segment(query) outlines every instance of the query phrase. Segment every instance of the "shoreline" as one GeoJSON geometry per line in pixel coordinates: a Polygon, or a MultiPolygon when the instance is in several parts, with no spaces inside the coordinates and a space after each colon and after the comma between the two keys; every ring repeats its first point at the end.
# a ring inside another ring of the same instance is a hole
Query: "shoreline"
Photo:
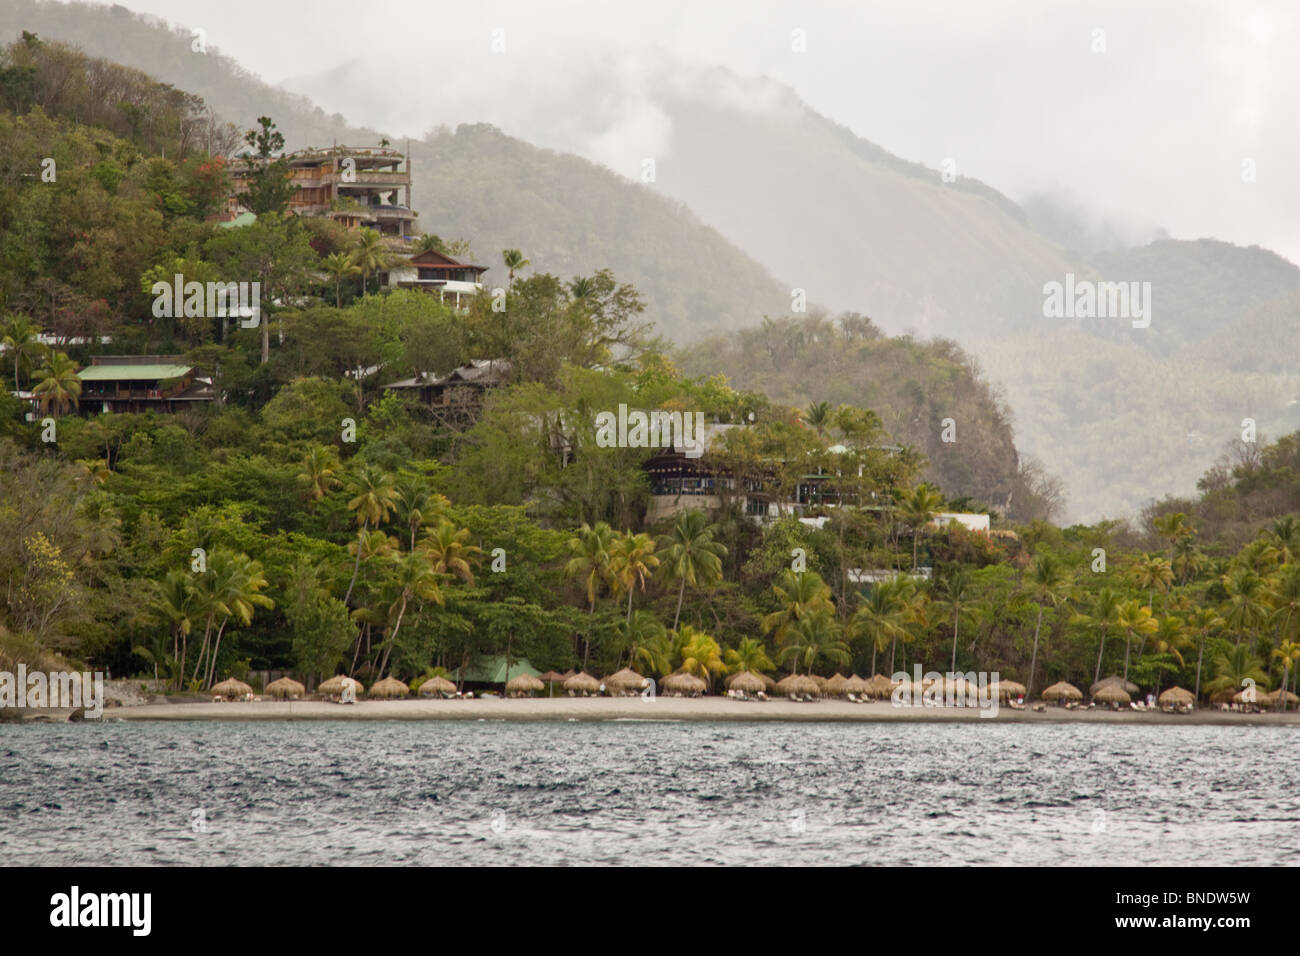
{"type": "MultiPolygon", "coordinates": [[[[803,703],[780,700],[752,702],[724,698],[560,698],[443,700],[365,700],[349,705],[320,701],[199,702],[151,704],[106,708],[101,720],[148,721],[367,720],[470,720],[615,721],[642,720],[784,722],[1074,723],[1269,726],[1300,726],[1300,712],[1250,714],[1205,710],[1184,714],[1099,710],[1071,710],[1050,706],[1043,712],[1000,707],[995,717],[981,717],[979,709],[950,707],[895,707],[886,702],[858,704],[837,700],[803,703]]],[[[73,712],[68,709],[26,712],[21,722],[64,722],[73,712]]]]}

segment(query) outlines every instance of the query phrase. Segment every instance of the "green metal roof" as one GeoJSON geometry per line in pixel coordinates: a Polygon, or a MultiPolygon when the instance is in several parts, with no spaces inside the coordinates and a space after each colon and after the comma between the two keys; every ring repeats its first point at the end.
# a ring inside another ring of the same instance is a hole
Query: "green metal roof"
{"type": "Polygon", "coordinates": [[[78,372],[78,378],[82,381],[145,381],[175,379],[181,378],[191,372],[193,366],[172,364],[149,364],[147,365],[91,365],[78,372]]]}
{"type": "Polygon", "coordinates": [[[469,682],[504,684],[510,679],[525,674],[539,677],[541,672],[535,668],[525,659],[512,659],[509,675],[506,675],[506,661],[504,656],[484,658],[474,665],[466,669],[463,680],[469,682]]]}

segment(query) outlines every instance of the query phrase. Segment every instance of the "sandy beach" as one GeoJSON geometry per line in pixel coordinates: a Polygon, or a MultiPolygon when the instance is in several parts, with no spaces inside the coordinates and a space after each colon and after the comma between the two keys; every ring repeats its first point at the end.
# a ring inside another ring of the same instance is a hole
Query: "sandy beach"
{"type": "Polygon", "coordinates": [[[1247,714],[1200,709],[1188,715],[1104,710],[1068,710],[1050,706],[1043,712],[1000,707],[995,717],[981,717],[977,708],[895,707],[887,702],[856,704],[835,699],[805,704],[776,699],[768,702],[739,701],[721,697],[689,698],[561,698],[525,699],[413,700],[362,701],[349,705],[318,701],[283,701],[163,703],[105,709],[105,720],[231,721],[260,720],[552,720],[810,721],[1028,722],[1076,722],[1129,724],[1300,725],[1300,712],[1247,714]]]}

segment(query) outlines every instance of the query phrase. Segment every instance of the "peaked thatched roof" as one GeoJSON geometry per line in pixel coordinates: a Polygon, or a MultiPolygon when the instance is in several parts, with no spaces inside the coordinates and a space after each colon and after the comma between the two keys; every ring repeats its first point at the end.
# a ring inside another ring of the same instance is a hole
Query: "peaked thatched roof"
{"type": "Polygon", "coordinates": [[[1112,675],[1095,682],[1090,688],[1090,694],[1095,698],[1099,690],[1107,686],[1118,686],[1128,694],[1130,695],[1138,693],[1139,687],[1130,681],[1126,681],[1120,676],[1112,675]]]}
{"type": "Polygon", "coordinates": [[[1018,682],[1007,680],[1000,680],[989,687],[990,698],[1005,699],[1021,697],[1027,693],[1026,687],[1018,682]]]}
{"type": "Polygon", "coordinates": [[[238,699],[253,693],[252,687],[242,681],[231,678],[213,686],[211,693],[215,696],[238,699]]]}
{"type": "Polygon", "coordinates": [[[401,698],[409,696],[409,686],[403,682],[390,676],[375,683],[371,688],[369,693],[370,697],[385,698],[401,698]]]}
{"type": "Polygon", "coordinates": [[[599,681],[594,677],[584,672],[575,675],[565,680],[563,686],[565,690],[580,691],[586,693],[595,693],[599,691],[600,687],[599,681]]]}
{"type": "Polygon", "coordinates": [[[737,690],[747,693],[756,693],[763,692],[766,686],[761,676],[751,671],[742,671],[733,676],[729,684],[730,689],[737,690]]]}
{"type": "Polygon", "coordinates": [[[703,679],[691,674],[683,673],[679,673],[671,675],[664,679],[663,684],[664,689],[671,692],[688,693],[702,693],[706,690],[708,685],[703,679]]]}
{"type": "Polygon", "coordinates": [[[1123,687],[1113,684],[1101,686],[1093,696],[1094,700],[1105,703],[1127,703],[1131,702],[1131,696],[1123,687]]]}
{"type": "Polygon", "coordinates": [[[540,679],[524,673],[506,683],[506,693],[519,694],[545,690],[545,683],[540,679]]]}
{"type": "Polygon", "coordinates": [[[1046,688],[1041,695],[1042,700],[1051,701],[1065,700],[1070,701],[1081,701],[1084,695],[1078,688],[1067,682],[1061,681],[1046,688]]]}
{"type": "Polygon", "coordinates": [[[329,696],[342,694],[346,682],[351,682],[355,687],[355,692],[359,694],[363,691],[363,685],[358,681],[345,675],[337,675],[321,683],[318,688],[318,693],[329,696]]]}
{"type": "Polygon", "coordinates": [[[284,677],[272,682],[266,686],[265,693],[269,696],[284,699],[302,699],[305,695],[305,686],[292,678],[284,677]]]}
{"type": "Polygon", "coordinates": [[[448,694],[454,694],[456,691],[456,686],[450,681],[440,676],[436,676],[426,680],[420,685],[419,692],[421,696],[430,696],[448,694]]]}
{"type": "Polygon", "coordinates": [[[1160,705],[1173,705],[1194,704],[1195,698],[1192,692],[1180,687],[1175,686],[1167,689],[1160,694],[1157,701],[1160,705]]]}
{"type": "Polygon", "coordinates": [[[837,671],[832,677],[827,680],[822,688],[824,694],[831,696],[841,696],[846,693],[846,685],[849,680],[837,671]]]}
{"type": "Polygon", "coordinates": [[[616,691],[623,690],[640,690],[647,686],[647,678],[633,670],[629,668],[624,668],[605,679],[606,688],[616,691]]]}

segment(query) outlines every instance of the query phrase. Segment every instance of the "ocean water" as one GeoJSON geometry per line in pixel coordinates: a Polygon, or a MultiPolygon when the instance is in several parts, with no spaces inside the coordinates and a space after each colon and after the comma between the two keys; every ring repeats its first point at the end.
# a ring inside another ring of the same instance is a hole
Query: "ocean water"
{"type": "Polygon", "coordinates": [[[529,864],[593,863],[638,865],[881,864],[1300,864],[1300,743],[1293,728],[1178,726],[696,723],[640,720],[600,722],[95,722],[0,727],[0,865],[529,864]]]}

